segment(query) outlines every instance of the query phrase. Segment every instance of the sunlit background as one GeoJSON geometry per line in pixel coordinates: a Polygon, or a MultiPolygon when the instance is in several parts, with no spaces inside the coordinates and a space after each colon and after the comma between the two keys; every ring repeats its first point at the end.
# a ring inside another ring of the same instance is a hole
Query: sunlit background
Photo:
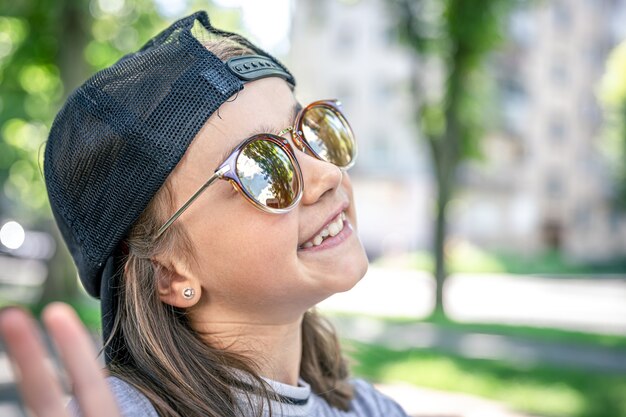
{"type": "MultiPolygon", "coordinates": [[[[52,220],[41,173],[43,147],[53,119],[65,97],[88,76],[134,50],[173,21],[195,10],[206,9],[215,27],[240,32],[285,62],[297,78],[296,96],[304,104],[317,99],[340,98],[359,141],[359,161],[350,173],[355,186],[361,238],[372,263],[368,274],[354,290],[323,302],[320,307],[339,329],[354,358],[353,372],[374,382],[416,416],[519,416],[626,417],[626,0],[464,0],[466,11],[453,0],[57,0],[19,0],[0,3],[0,305],[19,303],[37,312],[48,302],[62,299],[74,305],[85,322],[95,330],[99,325],[98,305],[83,293],[74,268],[52,220]]],[[[0,416],[22,416],[6,357],[0,352],[0,416]]]]}

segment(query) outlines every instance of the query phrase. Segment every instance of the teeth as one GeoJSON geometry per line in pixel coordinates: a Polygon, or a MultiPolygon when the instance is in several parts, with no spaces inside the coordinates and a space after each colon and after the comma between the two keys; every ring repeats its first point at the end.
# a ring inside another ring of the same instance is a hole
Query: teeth
{"type": "Polygon", "coordinates": [[[325,238],[329,236],[333,237],[339,234],[343,229],[346,216],[344,212],[341,212],[334,221],[330,223],[317,235],[309,241],[304,243],[301,248],[309,248],[315,246],[319,246],[325,238]]]}

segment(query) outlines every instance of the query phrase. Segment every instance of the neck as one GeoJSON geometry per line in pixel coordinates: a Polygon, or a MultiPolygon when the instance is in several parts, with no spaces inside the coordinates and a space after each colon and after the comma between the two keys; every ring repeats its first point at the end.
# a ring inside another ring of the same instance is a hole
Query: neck
{"type": "Polygon", "coordinates": [[[297,319],[290,322],[266,322],[246,320],[236,321],[216,321],[196,323],[194,329],[204,336],[206,341],[213,346],[240,354],[251,359],[258,369],[260,375],[269,379],[291,385],[297,385],[300,373],[300,366],[302,351],[302,315],[297,319]]]}

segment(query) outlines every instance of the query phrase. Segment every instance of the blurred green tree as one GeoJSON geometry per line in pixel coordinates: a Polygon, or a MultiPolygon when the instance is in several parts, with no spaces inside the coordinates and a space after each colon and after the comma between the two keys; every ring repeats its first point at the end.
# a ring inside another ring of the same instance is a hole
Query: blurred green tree
{"type": "MultiPolygon", "coordinates": [[[[0,216],[15,218],[28,227],[53,231],[44,185],[40,171],[42,160],[42,151],[52,119],[66,91],[86,74],[87,66],[82,58],[82,51],[89,37],[90,15],[88,5],[65,0],[56,2],[34,1],[3,2],[0,6],[0,74],[1,83],[0,102],[0,185],[3,197],[0,201],[0,216]]],[[[65,278],[47,280],[44,294],[56,299],[63,293],[70,297],[75,295],[77,287],[75,274],[70,271],[67,252],[60,249],[50,263],[51,275],[65,278]]]]}
{"type": "Polygon", "coordinates": [[[217,9],[207,0],[189,0],[169,3],[151,0],[18,0],[0,2],[0,219],[12,217],[28,227],[48,231],[55,236],[60,249],[50,263],[50,271],[42,302],[61,299],[70,300],[78,294],[78,283],[71,260],[53,223],[41,170],[43,165],[43,150],[48,133],[55,116],[68,94],[94,72],[112,64],[123,55],[136,50],[170,22],[193,10],[206,9],[219,28],[234,31],[241,31],[242,18],[240,9],[217,9]]]}
{"type": "Polygon", "coordinates": [[[457,168],[464,159],[480,156],[480,141],[482,137],[486,118],[485,103],[479,102],[480,92],[485,59],[502,39],[501,32],[504,18],[514,2],[509,0],[483,0],[479,2],[463,0],[390,0],[389,4],[396,26],[400,41],[415,54],[412,89],[415,119],[430,148],[437,188],[436,209],[433,249],[435,260],[435,275],[437,284],[435,314],[445,314],[443,300],[443,289],[446,276],[445,247],[447,230],[446,223],[446,211],[456,188],[457,168]],[[440,99],[431,99],[427,97],[417,81],[421,73],[418,68],[418,63],[434,62],[441,66],[445,74],[445,81],[440,99]]]}
{"type": "Polygon", "coordinates": [[[605,124],[604,137],[601,143],[603,153],[609,162],[615,182],[614,195],[616,206],[626,212],[626,40],[614,49],[607,60],[606,71],[599,88],[599,97],[605,112],[605,124]]]}
{"type": "Polygon", "coordinates": [[[136,49],[156,31],[165,25],[165,19],[159,15],[152,0],[116,1],[94,0],[90,1],[60,0],[53,2],[42,0],[22,0],[0,3],[0,191],[0,218],[13,217],[28,227],[49,231],[56,236],[59,250],[50,263],[50,272],[44,292],[44,300],[71,299],[77,295],[78,283],[68,254],[53,224],[41,171],[43,160],[43,150],[49,129],[58,110],[67,95],[93,72],[112,63],[125,53],[136,49]]]}

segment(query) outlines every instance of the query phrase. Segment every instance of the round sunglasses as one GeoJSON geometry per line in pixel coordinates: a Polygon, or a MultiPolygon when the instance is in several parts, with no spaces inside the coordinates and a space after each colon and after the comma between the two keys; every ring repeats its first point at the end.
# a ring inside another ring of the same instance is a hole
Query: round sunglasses
{"type": "Polygon", "coordinates": [[[355,163],[357,148],[353,132],[341,110],[341,104],[336,100],[322,100],[313,102],[298,112],[293,126],[282,130],[278,135],[267,133],[257,134],[245,140],[237,146],[213,174],[158,230],[156,238],[162,235],[171,225],[198,197],[207,188],[218,179],[228,180],[255,207],[269,213],[284,213],[294,208],[302,198],[303,182],[301,170],[290,144],[282,135],[289,132],[295,146],[319,159],[333,164],[344,170],[348,169],[355,163]]]}

